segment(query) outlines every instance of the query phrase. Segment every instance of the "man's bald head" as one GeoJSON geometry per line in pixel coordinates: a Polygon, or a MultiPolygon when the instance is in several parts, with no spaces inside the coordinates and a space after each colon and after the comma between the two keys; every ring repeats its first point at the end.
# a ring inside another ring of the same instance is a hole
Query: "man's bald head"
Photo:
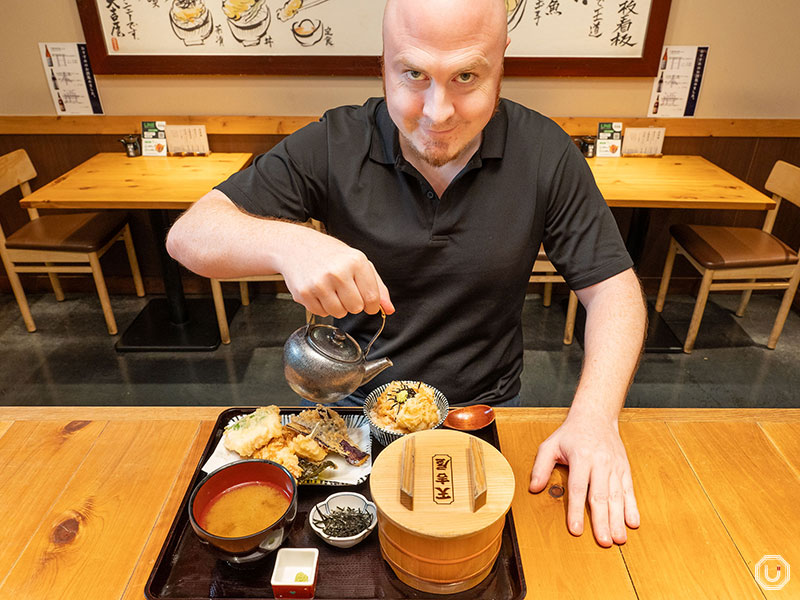
{"type": "Polygon", "coordinates": [[[446,44],[450,41],[457,43],[467,37],[479,35],[491,38],[501,58],[507,44],[507,13],[504,0],[387,0],[383,20],[383,32],[384,48],[398,32],[408,32],[417,37],[446,44]]]}

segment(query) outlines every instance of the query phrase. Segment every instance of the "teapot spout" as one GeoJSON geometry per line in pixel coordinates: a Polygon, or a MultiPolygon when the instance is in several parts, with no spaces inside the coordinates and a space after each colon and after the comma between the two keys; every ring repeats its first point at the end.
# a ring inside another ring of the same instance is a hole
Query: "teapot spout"
{"type": "Polygon", "coordinates": [[[367,383],[384,370],[389,367],[393,366],[392,361],[388,358],[383,358],[371,361],[367,361],[364,365],[364,375],[360,385],[367,383]]]}

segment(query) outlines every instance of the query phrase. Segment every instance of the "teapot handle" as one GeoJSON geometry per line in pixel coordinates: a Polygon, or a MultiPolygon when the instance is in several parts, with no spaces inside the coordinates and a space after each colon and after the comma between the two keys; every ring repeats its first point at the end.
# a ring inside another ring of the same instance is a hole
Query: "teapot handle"
{"type": "Polygon", "coordinates": [[[365,360],[374,342],[382,332],[384,328],[386,319],[386,315],[383,309],[384,308],[380,308],[380,312],[382,319],[381,325],[379,329],[372,339],[371,339],[364,352],[365,360]]]}

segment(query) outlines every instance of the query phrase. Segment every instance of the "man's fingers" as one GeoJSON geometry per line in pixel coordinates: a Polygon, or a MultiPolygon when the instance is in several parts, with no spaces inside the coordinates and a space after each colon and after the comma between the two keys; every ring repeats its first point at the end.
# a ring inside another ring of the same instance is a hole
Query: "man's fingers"
{"type": "Polygon", "coordinates": [[[354,281],[363,304],[362,310],[369,314],[374,314],[378,312],[381,306],[380,290],[378,282],[379,278],[371,262],[367,261],[359,267],[354,274],[354,281]]]}
{"type": "Polygon", "coordinates": [[[625,516],[624,512],[625,502],[624,495],[622,489],[622,484],[618,475],[615,473],[610,476],[609,485],[608,517],[612,541],[618,544],[624,544],[627,540],[627,532],[625,524],[625,516]]]}
{"type": "Polygon", "coordinates": [[[364,310],[365,304],[360,291],[355,281],[351,279],[346,281],[336,281],[333,287],[333,294],[342,308],[341,314],[330,311],[336,318],[342,318],[348,314],[359,314],[364,310]]]}
{"type": "Polygon", "coordinates": [[[624,500],[624,505],[625,521],[627,525],[632,528],[638,528],[640,524],[640,516],[634,490],[630,468],[624,472],[622,479],[622,489],[624,500]]]}
{"type": "Polygon", "coordinates": [[[343,305],[338,295],[334,292],[326,292],[325,294],[318,298],[326,314],[331,315],[336,318],[342,318],[347,315],[347,310],[343,305]]]}
{"type": "Polygon", "coordinates": [[[573,535],[582,535],[584,527],[584,513],[589,483],[589,469],[586,462],[575,461],[571,461],[568,479],[568,510],[567,514],[568,524],[568,528],[573,535]]]}
{"type": "Polygon", "coordinates": [[[609,472],[607,468],[601,466],[594,469],[591,473],[591,480],[589,486],[589,505],[591,513],[592,525],[594,536],[597,541],[601,546],[608,547],[612,545],[612,539],[610,534],[609,519],[609,472]]]}
{"type": "Polygon", "coordinates": [[[388,290],[382,281],[373,264],[367,260],[360,264],[353,274],[353,281],[361,304],[348,298],[348,302],[344,303],[349,312],[356,314],[363,311],[369,314],[375,314],[382,308],[386,314],[392,314],[395,310],[389,296],[388,290]]]}
{"type": "Polygon", "coordinates": [[[531,479],[529,487],[529,491],[533,493],[537,493],[543,490],[547,483],[557,461],[556,453],[547,446],[543,444],[539,446],[531,474],[531,479]]]}
{"type": "Polygon", "coordinates": [[[390,297],[388,289],[378,274],[376,273],[379,292],[379,298],[380,306],[388,316],[396,312],[390,297]]]}
{"type": "Polygon", "coordinates": [[[320,300],[315,294],[311,293],[310,289],[302,286],[296,287],[293,281],[286,280],[286,284],[291,294],[294,301],[303,306],[310,312],[315,315],[322,317],[328,316],[329,314],[323,306],[320,300]]]}
{"type": "Polygon", "coordinates": [[[329,316],[327,312],[323,307],[320,302],[313,298],[309,300],[301,300],[295,297],[293,297],[295,301],[302,305],[311,313],[320,317],[324,317],[329,316]]]}

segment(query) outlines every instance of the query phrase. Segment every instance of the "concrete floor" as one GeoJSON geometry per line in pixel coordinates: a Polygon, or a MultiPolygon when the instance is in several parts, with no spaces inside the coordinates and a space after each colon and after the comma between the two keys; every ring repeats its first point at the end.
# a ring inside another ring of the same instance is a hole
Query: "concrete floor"
{"type": "MultiPolygon", "coordinates": [[[[261,405],[297,405],[298,399],[283,380],[281,361],[282,344],[292,331],[304,323],[304,310],[282,295],[257,295],[250,306],[238,309],[231,326],[232,344],[207,353],[117,353],[113,345],[119,336],[108,336],[96,296],[75,294],[58,304],[52,295],[28,296],[39,330],[32,335],[26,332],[14,297],[6,293],[0,296],[0,405],[261,405]]],[[[628,397],[627,407],[800,407],[800,314],[791,312],[776,351],[764,347],[781,299],[776,295],[755,293],[744,319],[732,316],[739,296],[714,294],[707,307],[694,354],[645,354],[628,397]]],[[[555,301],[549,310],[542,307],[539,295],[528,298],[523,315],[526,348],[521,398],[525,406],[569,406],[578,378],[583,353],[580,344],[561,345],[565,303],[555,301]]],[[[685,336],[694,300],[687,296],[669,296],[664,318],[681,340],[685,336]]],[[[114,296],[111,303],[121,332],[127,327],[147,300],[129,296],[114,296]]]]}

